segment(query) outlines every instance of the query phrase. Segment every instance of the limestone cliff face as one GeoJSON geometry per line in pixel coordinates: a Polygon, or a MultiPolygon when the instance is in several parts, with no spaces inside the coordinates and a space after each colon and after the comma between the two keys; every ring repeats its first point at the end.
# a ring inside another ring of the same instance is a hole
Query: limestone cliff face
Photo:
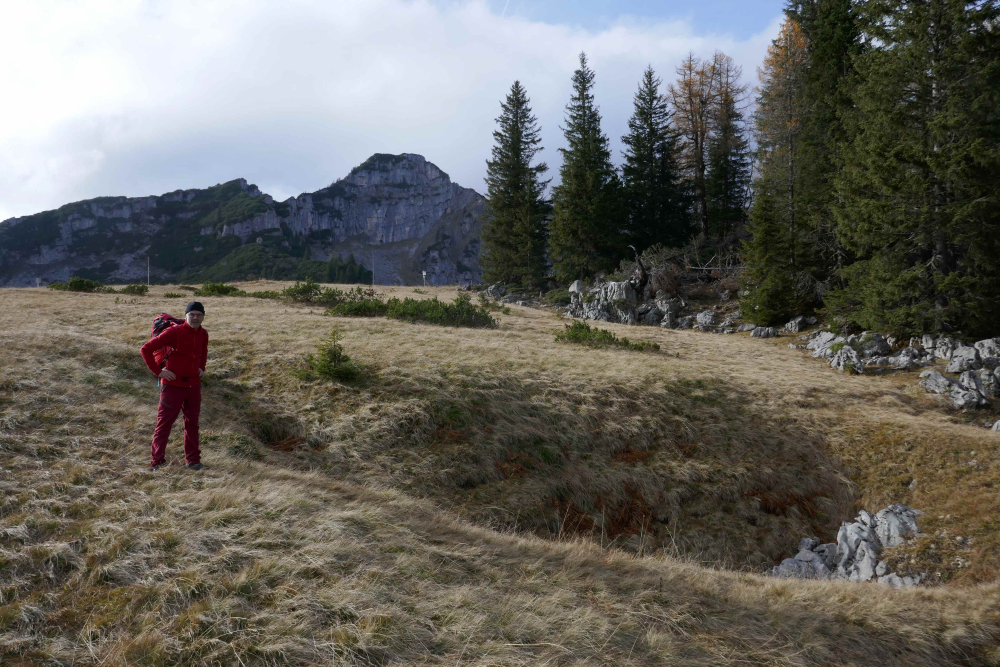
{"type": "Polygon", "coordinates": [[[217,263],[243,244],[266,241],[293,254],[307,251],[314,261],[353,254],[358,262],[374,270],[378,284],[420,284],[424,270],[429,284],[479,282],[479,229],[485,201],[476,191],[452,183],[447,174],[417,154],[388,155],[376,154],[329,187],[278,202],[242,179],[203,190],[178,191],[157,197],[108,197],[67,205],[57,210],[0,222],[0,284],[11,286],[63,280],[78,274],[118,283],[145,278],[147,253],[152,259],[154,278],[165,279],[217,263]]]}

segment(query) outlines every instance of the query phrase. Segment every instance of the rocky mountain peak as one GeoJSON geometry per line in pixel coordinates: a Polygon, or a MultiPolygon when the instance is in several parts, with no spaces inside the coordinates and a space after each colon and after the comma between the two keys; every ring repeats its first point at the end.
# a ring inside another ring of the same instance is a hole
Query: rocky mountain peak
{"type": "Polygon", "coordinates": [[[446,284],[477,282],[482,276],[478,265],[480,218],[485,202],[476,191],[453,183],[447,174],[420,155],[377,153],[326,188],[278,202],[242,177],[201,190],[177,190],[163,195],[137,198],[103,197],[0,223],[0,285],[29,285],[39,281],[65,280],[72,275],[121,282],[144,277],[147,255],[152,262],[152,274],[160,279],[179,277],[194,280],[203,275],[231,276],[230,280],[259,276],[293,260],[306,259],[314,263],[352,256],[366,268],[374,267],[377,283],[446,284]]]}
{"type": "Polygon", "coordinates": [[[347,177],[337,182],[362,187],[378,186],[415,187],[428,186],[446,187],[452,185],[449,176],[432,163],[428,162],[422,155],[406,153],[398,155],[377,153],[352,170],[347,177]]]}

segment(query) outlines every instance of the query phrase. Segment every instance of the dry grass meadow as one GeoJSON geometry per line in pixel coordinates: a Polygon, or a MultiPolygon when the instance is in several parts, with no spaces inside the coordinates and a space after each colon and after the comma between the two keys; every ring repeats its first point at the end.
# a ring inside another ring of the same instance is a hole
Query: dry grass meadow
{"type": "MultiPolygon", "coordinates": [[[[917,388],[916,373],[879,377],[841,375],[779,340],[607,325],[619,335],[660,343],[660,352],[599,351],[553,342],[563,323],[552,311],[514,307],[495,330],[453,329],[377,318],[335,319],[307,306],[247,298],[204,298],[211,341],[202,415],[203,472],[184,470],[179,421],[168,445],[168,467],[154,474],[146,469],[158,395],[137,351],[159,311],[181,314],[186,299],[163,297],[179,288],[158,286],[145,298],[4,288],[0,300],[0,665],[738,665],[1000,665],[1000,435],[981,428],[992,413],[952,414],[917,388]],[[928,572],[933,585],[910,591],[869,585],[771,580],[758,573],[794,552],[801,536],[833,539],[841,520],[899,501],[922,510],[921,537],[889,554],[898,572],[928,572]],[[302,379],[303,360],[336,325],[348,353],[368,369],[363,380],[350,384],[302,379]]],[[[447,288],[385,288],[401,296],[454,298],[447,288]]],[[[254,283],[247,290],[282,289],[281,283],[254,283]]]]}

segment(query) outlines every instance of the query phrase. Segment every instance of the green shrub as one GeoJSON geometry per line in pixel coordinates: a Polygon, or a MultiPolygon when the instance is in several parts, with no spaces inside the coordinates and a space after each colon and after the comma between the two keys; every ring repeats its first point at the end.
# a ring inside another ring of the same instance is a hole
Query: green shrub
{"type": "Polygon", "coordinates": [[[435,298],[427,300],[418,300],[407,297],[401,300],[395,297],[386,300],[370,288],[359,287],[342,294],[341,300],[327,309],[326,314],[333,316],[344,316],[365,317],[382,316],[414,322],[423,322],[447,326],[458,326],[476,328],[494,328],[499,324],[490,314],[487,308],[473,304],[468,294],[461,294],[451,303],[444,303],[435,298]]]}
{"type": "Polygon", "coordinates": [[[335,328],[328,337],[322,339],[315,355],[308,355],[306,359],[308,365],[315,374],[326,379],[347,382],[355,380],[361,375],[363,369],[358,366],[344,351],[340,343],[341,333],[335,328]]]}
{"type": "Polygon", "coordinates": [[[283,290],[283,295],[290,300],[296,302],[312,303],[320,298],[324,291],[322,287],[311,278],[308,278],[303,282],[296,281],[294,285],[283,290]]]}
{"type": "Polygon", "coordinates": [[[48,287],[54,290],[90,293],[99,292],[114,293],[115,289],[104,285],[99,281],[73,276],[66,283],[58,282],[51,283],[48,287]]]}
{"type": "Polygon", "coordinates": [[[565,330],[556,334],[555,340],[593,347],[618,347],[624,349],[639,351],[654,351],[660,349],[658,344],[654,342],[642,341],[634,343],[625,338],[619,338],[610,331],[592,327],[585,322],[575,321],[570,325],[566,325],[565,330]]]}
{"type": "Polygon", "coordinates": [[[128,284],[119,291],[123,294],[137,295],[142,296],[147,294],[149,290],[149,286],[144,284],[128,284]]]}
{"type": "Polygon", "coordinates": [[[502,302],[491,299],[485,292],[479,292],[478,297],[480,307],[489,311],[497,311],[503,314],[510,314],[511,311],[509,307],[505,306],[502,302]]]}
{"type": "Polygon", "coordinates": [[[247,293],[247,296],[255,298],[266,299],[279,299],[283,298],[283,292],[272,290],[265,290],[263,291],[259,291],[251,292],[247,293]]]}
{"type": "Polygon", "coordinates": [[[181,289],[189,291],[194,292],[198,290],[196,287],[188,285],[179,285],[179,289],[181,289]]]}
{"type": "Polygon", "coordinates": [[[234,286],[221,283],[217,283],[207,282],[199,289],[193,292],[195,296],[246,296],[246,292],[234,286]]]}
{"type": "Polygon", "coordinates": [[[166,298],[181,298],[186,296],[185,294],[173,292],[168,292],[164,294],[165,299],[166,298]]]}
{"type": "Polygon", "coordinates": [[[549,291],[545,294],[543,299],[546,304],[555,306],[556,305],[568,305],[572,302],[568,288],[558,288],[549,291]]]}

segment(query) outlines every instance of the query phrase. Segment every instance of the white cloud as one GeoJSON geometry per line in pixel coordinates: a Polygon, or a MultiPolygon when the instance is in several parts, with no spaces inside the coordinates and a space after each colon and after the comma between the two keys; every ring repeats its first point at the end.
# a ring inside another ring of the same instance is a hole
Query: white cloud
{"type": "Polygon", "coordinates": [[[704,57],[719,49],[733,56],[751,78],[778,26],[779,17],[762,33],[745,41],[697,33],[688,21],[641,23],[627,17],[600,32],[527,20],[509,12],[503,18],[482,2],[440,5],[418,0],[286,1],[114,0],[107,2],[38,0],[5,5],[6,39],[0,43],[0,84],[6,99],[0,107],[0,218],[28,214],[93,196],[158,194],[180,187],[203,187],[242,176],[279,198],[324,187],[374,152],[416,152],[437,164],[461,184],[481,190],[499,103],[515,78],[525,84],[543,128],[545,160],[557,172],[563,113],[579,51],[586,51],[597,74],[595,93],[617,156],[640,73],[650,63],[666,82],[688,50],[704,57]]]}

